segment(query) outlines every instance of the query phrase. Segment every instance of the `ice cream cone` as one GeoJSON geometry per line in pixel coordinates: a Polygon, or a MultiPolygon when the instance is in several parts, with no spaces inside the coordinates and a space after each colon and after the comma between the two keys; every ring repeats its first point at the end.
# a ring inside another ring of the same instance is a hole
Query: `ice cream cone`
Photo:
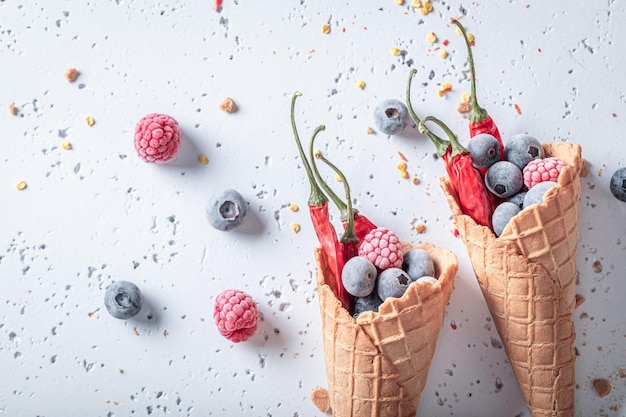
{"type": "Polygon", "coordinates": [[[580,193],[579,175],[583,165],[580,145],[563,143],[543,144],[546,155],[557,157],[568,164],[559,175],[558,184],[545,194],[544,203],[527,207],[512,219],[498,239],[487,227],[477,225],[469,216],[462,214],[454,190],[447,177],[441,178],[441,184],[452,212],[455,224],[466,247],[481,289],[529,409],[532,417],[574,416],[575,366],[574,346],[575,332],[573,313],[575,306],[576,259],[578,240],[578,204],[580,193]]]}
{"type": "MultiPolygon", "coordinates": [[[[434,261],[438,283],[434,285],[424,282],[412,283],[401,298],[390,298],[381,305],[378,312],[367,312],[360,314],[356,321],[341,305],[331,288],[335,280],[322,251],[316,249],[317,271],[317,283],[321,316],[329,401],[334,417],[415,417],[418,407],[420,393],[423,389],[449,299],[454,285],[454,278],[458,269],[457,257],[447,249],[438,248],[430,244],[423,244],[419,246],[429,252],[434,261]]],[[[325,398],[316,394],[317,398],[325,398]]]]}

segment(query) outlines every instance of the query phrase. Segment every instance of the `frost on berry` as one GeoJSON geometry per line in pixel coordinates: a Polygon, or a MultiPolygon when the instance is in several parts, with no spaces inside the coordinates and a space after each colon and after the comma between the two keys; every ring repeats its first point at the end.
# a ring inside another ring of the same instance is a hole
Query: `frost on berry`
{"type": "Polygon", "coordinates": [[[391,231],[383,227],[378,227],[369,232],[363,239],[359,248],[358,255],[366,258],[375,265],[378,269],[383,270],[393,267],[401,269],[403,258],[401,247],[401,243],[396,235],[391,231]]]}
{"type": "Polygon", "coordinates": [[[175,119],[165,114],[153,113],[142,118],[137,124],[135,130],[134,142],[135,148],[140,158],[147,162],[151,162],[159,164],[165,163],[173,159],[179,147],[181,134],[178,124],[175,119]]]}
{"type": "Polygon", "coordinates": [[[258,314],[256,304],[248,294],[238,290],[226,290],[216,297],[214,312],[214,319],[220,334],[232,341],[236,343],[245,341],[251,337],[256,331],[258,322],[258,314]]]}
{"type": "Polygon", "coordinates": [[[560,159],[553,157],[547,157],[549,158],[535,159],[529,162],[523,170],[524,184],[529,188],[531,188],[539,183],[549,181],[557,182],[561,170],[566,164],[560,159]]]}

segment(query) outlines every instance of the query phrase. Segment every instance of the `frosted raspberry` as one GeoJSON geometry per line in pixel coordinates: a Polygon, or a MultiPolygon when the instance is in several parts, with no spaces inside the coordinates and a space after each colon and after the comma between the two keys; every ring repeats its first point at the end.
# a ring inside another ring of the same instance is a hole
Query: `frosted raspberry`
{"type": "Polygon", "coordinates": [[[542,182],[549,181],[557,182],[560,171],[567,164],[560,159],[553,157],[549,157],[547,158],[531,160],[525,167],[523,171],[524,182],[527,187],[531,188],[535,185],[542,182]]]}
{"type": "Polygon", "coordinates": [[[359,246],[358,255],[366,258],[378,268],[382,270],[392,267],[398,268],[402,268],[403,258],[401,247],[401,243],[397,236],[391,231],[383,227],[379,227],[372,230],[364,237],[359,246]]]}
{"type": "Polygon", "coordinates": [[[249,295],[241,291],[233,289],[222,291],[216,298],[214,310],[214,319],[220,334],[235,343],[246,341],[254,334],[257,328],[258,320],[258,314],[256,304],[249,295]]]}
{"type": "Polygon", "coordinates": [[[134,139],[134,145],[140,158],[147,162],[153,162],[158,164],[162,164],[171,160],[175,155],[179,147],[181,134],[178,124],[172,117],[164,114],[152,113],[142,118],[136,125],[134,139]]]}

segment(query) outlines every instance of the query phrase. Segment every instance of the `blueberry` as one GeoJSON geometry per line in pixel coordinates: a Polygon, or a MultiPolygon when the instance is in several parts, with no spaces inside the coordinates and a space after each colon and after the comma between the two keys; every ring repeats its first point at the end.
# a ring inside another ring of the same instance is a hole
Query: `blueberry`
{"type": "Polygon", "coordinates": [[[107,310],[113,317],[124,320],[133,317],[141,310],[142,304],[142,297],[139,288],[133,283],[126,281],[115,281],[108,286],[105,292],[104,303],[107,310]]]}
{"type": "Polygon", "coordinates": [[[490,134],[483,133],[475,136],[469,141],[467,148],[472,155],[474,167],[480,169],[487,168],[496,162],[500,160],[500,146],[498,140],[490,134]]]}
{"type": "Polygon", "coordinates": [[[610,188],[611,192],[615,197],[621,201],[626,202],[626,167],[622,167],[617,170],[612,176],[610,182],[610,188]]]}
{"type": "Polygon", "coordinates": [[[348,293],[356,297],[365,297],[372,293],[376,284],[377,270],[373,263],[368,260],[366,257],[356,256],[347,261],[344,266],[341,275],[343,285],[348,293]]]}
{"type": "Polygon", "coordinates": [[[390,99],[382,102],[374,109],[374,120],[376,125],[381,132],[388,135],[394,135],[403,131],[407,125],[408,117],[408,109],[404,103],[395,99],[390,99]]]}
{"type": "Polygon", "coordinates": [[[509,202],[513,203],[520,207],[520,209],[523,208],[523,204],[525,195],[526,195],[526,191],[522,191],[524,192],[519,192],[508,199],[508,203],[509,202]]]}
{"type": "Polygon", "coordinates": [[[247,203],[238,191],[227,189],[213,196],[210,200],[207,209],[207,216],[210,224],[216,229],[223,231],[229,231],[241,225],[246,217],[247,213],[247,203]]]}
{"type": "Polygon", "coordinates": [[[426,276],[433,276],[435,273],[434,263],[430,255],[425,249],[414,248],[404,253],[402,269],[407,272],[407,273],[413,282],[420,278],[426,276]]]}
{"type": "Polygon", "coordinates": [[[510,202],[501,202],[496,208],[493,213],[492,218],[492,223],[494,232],[496,236],[500,236],[506,226],[513,217],[521,211],[521,208],[517,204],[510,202]]]}
{"type": "Polygon", "coordinates": [[[424,276],[416,280],[416,282],[427,282],[433,285],[435,285],[438,281],[437,279],[431,276],[424,276]]]}
{"type": "Polygon", "coordinates": [[[366,311],[371,311],[378,312],[379,307],[383,302],[378,295],[376,291],[373,291],[371,294],[365,297],[359,297],[355,298],[355,302],[354,311],[353,317],[356,319],[360,314],[366,311]]]}
{"type": "Polygon", "coordinates": [[[558,185],[556,182],[548,181],[540,182],[528,190],[524,199],[523,208],[526,208],[531,205],[535,204],[539,204],[543,203],[543,198],[548,189],[558,185]]]}
{"type": "Polygon", "coordinates": [[[377,289],[378,295],[383,301],[390,297],[394,297],[398,298],[401,297],[412,282],[412,280],[406,272],[399,268],[389,268],[382,271],[378,276],[377,289]]]}
{"type": "Polygon", "coordinates": [[[540,142],[535,138],[526,134],[516,134],[506,143],[504,159],[515,164],[522,170],[531,160],[544,158],[544,151],[540,142]]]}
{"type": "Polygon", "coordinates": [[[523,186],[523,172],[514,164],[507,161],[499,161],[490,166],[485,176],[485,185],[492,193],[499,197],[510,197],[517,193],[523,186]]]}

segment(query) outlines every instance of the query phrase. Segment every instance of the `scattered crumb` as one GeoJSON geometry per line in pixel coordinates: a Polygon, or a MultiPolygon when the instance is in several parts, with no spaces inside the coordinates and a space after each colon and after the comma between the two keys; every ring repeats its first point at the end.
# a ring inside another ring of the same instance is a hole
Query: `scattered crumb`
{"type": "Polygon", "coordinates": [[[433,9],[433,7],[429,0],[425,0],[422,2],[423,1],[414,0],[413,3],[413,7],[419,8],[418,9],[420,13],[420,14],[425,15],[429,14],[433,9]]]}
{"type": "Polygon", "coordinates": [[[65,72],[64,76],[67,81],[71,83],[75,81],[77,81],[76,80],[80,74],[78,70],[75,68],[70,68],[65,72]]]}
{"type": "Polygon", "coordinates": [[[234,102],[230,97],[226,97],[219,105],[220,109],[228,113],[232,113],[236,111],[236,106],[234,102]]]}
{"type": "Polygon", "coordinates": [[[405,3],[405,1],[403,0],[395,0],[395,3],[398,5],[404,5],[405,3]]]}
{"type": "Polygon", "coordinates": [[[438,94],[440,97],[444,97],[446,93],[452,90],[452,88],[451,84],[446,82],[447,83],[442,83],[441,88],[442,89],[438,90],[438,94]]]}
{"type": "Polygon", "coordinates": [[[471,99],[471,94],[469,93],[463,93],[461,97],[462,101],[465,103],[470,103],[471,99]]]}
{"type": "Polygon", "coordinates": [[[401,170],[406,170],[407,166],[407,163],[404,161],[400,161],[397,165],[397,169],[403,171],[401,170]]]}
{"type": "Polygon", "coordinates": [[[165,329],[163,333],[164,337],[167,337],[169,334],[170,333],[166,330],[165,329]]]}
{"type": "Polygon", "coordinates": [[[372,128],[368,126],[366,130],[366,133],[369,134],[374,134],[375,132],[376,131],[372,128]]]}
{"type": "Polygon", "coordinates": [[[409,178],[409,174],[407,170],[403,169],[405,170],[400,170],[400,175],[403,179],[407,179],[409,178]]]}
{"type": "Polygon", "coordinates": [[[328,24],[324,24],[323,26],[322,24],[322,33],[327,34],[329,34],[331,30],[330,26],[328,24]]]}
{"type": "Polygon", "coordinates": [[[594,273],[601,273],[603,269],[603,267],[601,261],[597,260],[593,262],[592,267],[594,273]]]}
{"type": "Polygon", "coordinates": [[[299,210],[299,206],[298,205],[294,203],[290,203],[289,206],[289,210],[293,212],[295,212],[299,210]]]}
{"type": "Polygon", "coordinates": [[[426,229],[426,228],[425,224],[421,223],[418,223],[414,228],[414,229],[418,234],[422,234],[425,233],[426,229]]]}
{"type": "Polygon", "coordinates": [[[124,372],[125,371],[121,368],[118,368],[117,371],[118,373],[123,374],[124,372]]]}
{"type": "Polygon", "coordinates": [[[412,178],[411,182],[415,185],[418,185],[420,183],[420,179],[416,176],[418,175],[414,175],[412,178]]]}
{"type": "Polygon", "coordinates": [[[92,127],[95,123],[95,120],[90,116],[86,116],[85,120],[88,126],[92,127]]]}
{"type": "Polygon", "coordinates": [[[402,160],[403,161],[407,161],[407,158],[406,157],[402,152],[398,151],[397,152],[399,156],[402,160]]]}
{"type": "Polygon", "coordinates": [[[604,379],[597,379],[593,381],[593,385],[594,389],[600,398],[602,398],[610,394],[611,390],[611,386],[608,380],[604,379]]]}
{"type": "Polygon", "coordinates": [[[65,140],[61,142],[61,147],[65,150],[71,150],[72,148],[72,146],[70,142],[66,140],[65,140]]]}
{"type": "Polygon", "coordinates": [[[519,105],[518,104],[514,104],[514,108],[518,115],[521,115],[521,109],[519,105]]]}
{"type": "Polygon", "coordinates": [[[443,59],[447,58],[448,56],[448,55],[447,51],[442,49],[442,50],[439,51],[439,57],[443,59]]]}
{"type": "Polygon", "coordinates": [[[436,43],[438,39],[435,33],[433,32],[429,32],[426,38],[428,42],[432,43],[436,43]]]}
{"type": "Polygon", "coordinates": [[[200,154],[197,159],[198,159],[198,161],[201,165],[205,165],[208,164],[209,160],[207,156],[204,154],[200,154]]]}
{"type": "Polygon", "coordinates": [[[576,294],[575,299],[575,308],[579,307],[579,306],[585,302],[585,298],[582,295],[576,294]]]}
{"type": "Polygon", "coordinates": [[[357,80],[355,84],[357,88],[361,89],[362,91],[365,87],[366,83],[362,80],[357,80]]]}
{"type": "Polygon", "coordinates": [[[466,113],[470,111],[471,109],[471,104],[467,102],[461,102],[457,107],[457,112],[462,113],[466,113]]]}
{"type": "Polygon", "coordinates": [[[394,56],[398,56],[402,55],[402,50],[398,48],[394,47],[391,48],[391,52],[394,56]]]}
{"type": "Polygon", "coordinates": [[[335,181],[338,182],[342,182],[342,178],[337,174],[335,176],[335,181]]]}
{"type": "Polygon", "coordinates": [[[14,116],[16,116],[18,112],[18,108],[12,103],[8,106],[9,112],[10,114],[14,116]]]}
{"type": "Polygon", "coordinates": [[[301,226],[297,223],[296,222],[292,222],[290,225],[290,229],[295,233],[297,233],[301,230],[301,226]]]}
{"type": "Polygon", "coordinates": [[[316,387],[311,394],[311,399],[315,406],[323,413],[327,413],[331,410],[329,394],[327,390],[321,387],[316,387]]]}
{"type": "Polygon", "coordinates": [[[21,181],[17,183],[16,188],[18,190],[23,190],[27,188],[27,183],[25,181],[21,181]]]}

